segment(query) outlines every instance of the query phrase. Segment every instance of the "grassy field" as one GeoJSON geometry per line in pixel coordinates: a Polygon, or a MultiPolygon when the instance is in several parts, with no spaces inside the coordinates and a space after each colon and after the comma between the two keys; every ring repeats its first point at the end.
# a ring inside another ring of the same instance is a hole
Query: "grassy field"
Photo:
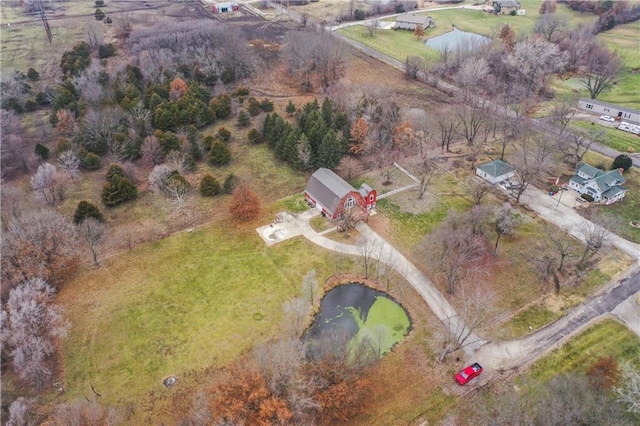
{"type": "Polygon", "coordinates": [[[594,325],[535,363],[530,369],[529,374],[533,378],[541,380],[547,380],[558,374],[570,372],[586,373],[587,368],[599,357],[613,355],[618,362],[627,361],[636,361],[640,350],[640,338],[626,327],[611,319],[606,319],[594,325]]]}
{"type": "MultiPolygon", "coordinates": [[[[491,36],[497,33],[501,27],[507,24],[511,26],[518,36],[524,36],[530,34],[539,15],[540,2],[535,0],[524,0],[521,7],[527,11],[526,16],[493,15],[479,10],[463,9],[456,9],[425,11],[421,14],[432,16],[436,23],[435,28],[426,29],[426,37],[428,38],[440,35],[450,30],[454,24],[458,29],[487,36],[491,36]]],[[[423,42],[416,39],[411,31],[378,30],[375,36],[369,36],[367,28],[360,25],[340,29],[339,32],[363,44],[401,61],[405,60],[407,56],[417,55],[435,61],[439,55],[437,50],[425,46],[423,42]]],[[[595,20],[592,16],[582,15],[573,12],[563,5],[558,5],[557,14],[567,18],[570,27],[593,22],[595,20]]]]}
{"type": "Polygon", "coordinates": [[[65,286],[57,299],[66,309],[74,330],[63,343],[65,384],[69,398],[86,396],[90,383],[102,394],[105,402],[118,405],[137,400],[147,392],[162,390],[161,381],[169,375],[184,377],[187,372],[200,370],[211,365],[223,366],[254,345],[277,335],[281,330],[283,318],[282,304],[300,292],[302,277],[311,269],[317,270],[320,281],[334,272],[334,264],[328,253],[301,239],[296,239],[268,248],[253,229],[240,229],[225,221],[145,245],[111,259],[102,267],[79,275],[65,286]]]}
{"type": "Polygon", "coordinates": [[[609,91],[602,94],[598,99],[604,101],[637,109],[640,109],[640,71],[640,44],[639,40],[640,28],[640,20],[629,24],[619,25],[609,31],[599,34],[597,38],[620,56],[623,62],[623,71],[614,87],[609,91]]]}
{"type": "Polygon", "coordinates": [[[636,135],[614,128],[606,126],[602,126],[583,121],[572,121],[570,125],[572,127],[587,130],[595,129],[604,131],[605,136],[604,144],[623,153],[627,152],[628,148],[632,148],[634,152],[640,152],[640,136],[636,135]]]}

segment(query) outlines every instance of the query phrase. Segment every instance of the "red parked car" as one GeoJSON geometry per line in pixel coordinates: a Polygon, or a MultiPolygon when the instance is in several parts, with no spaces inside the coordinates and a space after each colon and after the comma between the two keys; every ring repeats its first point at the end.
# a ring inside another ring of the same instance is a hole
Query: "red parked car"
{"type": "Polygon", "coordinates": [[[484,370],[478,363],[474,363],[461,371],[456,375],[455,379],[460,385],[464,385],[477,376],[484,370]]]}

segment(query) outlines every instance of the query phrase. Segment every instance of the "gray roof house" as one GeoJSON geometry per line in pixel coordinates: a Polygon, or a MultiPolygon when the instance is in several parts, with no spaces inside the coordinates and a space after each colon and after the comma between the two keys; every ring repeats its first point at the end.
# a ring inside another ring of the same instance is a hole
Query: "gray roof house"
{"type": "Polygon", "coordinates": [[[512,177],[515,176],[515,168],[511,165],[499,159],[497,159],[477,166],[475,174],[493,184],[499,183],[512,177]]]}
{"type": "Polygon", "coordinates": [[[435,26],[435,22],[433,20],[430,16],[409,14],[408,13],[404,13],[397,16],[393,29],[400,29],[414,31],[418,25],[422,25],[422,29],[426,29],[432,26],[435,26]]]}
{"type": "Polygon", "coordinates": [[[585,163],[581,163],[578,167],[575,174],[569,182],[569,187],[581,194],[587,194],[593,197],[593,201],[602,201],[607,205],[623,199],[625,197],[627,189],[622,186],[626,181],[620,169],[608,171],[604,171],[585,163]]]}
{"type": "Polygon", "coordinates": [[[520,0],[493,0],[492,3],[496,14],[509,14],[514,11],[516,12],[520,9],[521,5],[520,0]]]}
{"type": "Polygon", "coordinates": [[[634,123],[640,123],[640,110],[617,105],[597,100],[586,98],[580,98],[577,104],[578,108],[593,113],[609,115],[618,121],[625,120],[634,123]]]}
{"type": "Polygon", "coordinates": [[[359,190],[355,190],[352,186],[339,176],[329,169],[323,168],[319,168],[311,177],[304,192],[305,198],[309,205],[319,208],[323,215],[331,219],[335,219],[339,218],[344,210],[357,206],[361,207],[365,213],[376,207],[377,192],[368,185],[363,183],[359,190]]]}

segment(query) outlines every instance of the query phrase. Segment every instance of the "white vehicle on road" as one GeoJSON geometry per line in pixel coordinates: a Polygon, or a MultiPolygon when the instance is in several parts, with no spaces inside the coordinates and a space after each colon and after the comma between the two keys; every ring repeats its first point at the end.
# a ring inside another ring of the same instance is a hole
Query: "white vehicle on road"
{"type": "Polygon", "coordinates": [[[609,122],[614,122],[615,120],[614,118],[608,115],[602,115],[600,116],[600,120],[601,120],[609,122]]]}

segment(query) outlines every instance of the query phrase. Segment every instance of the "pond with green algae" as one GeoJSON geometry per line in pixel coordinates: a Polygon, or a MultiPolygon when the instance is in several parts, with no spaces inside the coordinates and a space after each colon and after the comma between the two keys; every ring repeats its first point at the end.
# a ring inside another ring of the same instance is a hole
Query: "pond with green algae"
{"type": "Polygon", "coordinates": [[[338,286],[326,293],[321,302],[320,309],[304,337],[308,340],[319,342],[332,340],[346,344],[350,357],[359,348],[365,348],[372,351],[375,358],[380,358],[391,350],[393,346],[404,338],[411,329],[410,317],[403,307],[387,294],[358,283],[351,283],[338,286]],[[342,339],[332,339],[340,335],[342,339]]]}

